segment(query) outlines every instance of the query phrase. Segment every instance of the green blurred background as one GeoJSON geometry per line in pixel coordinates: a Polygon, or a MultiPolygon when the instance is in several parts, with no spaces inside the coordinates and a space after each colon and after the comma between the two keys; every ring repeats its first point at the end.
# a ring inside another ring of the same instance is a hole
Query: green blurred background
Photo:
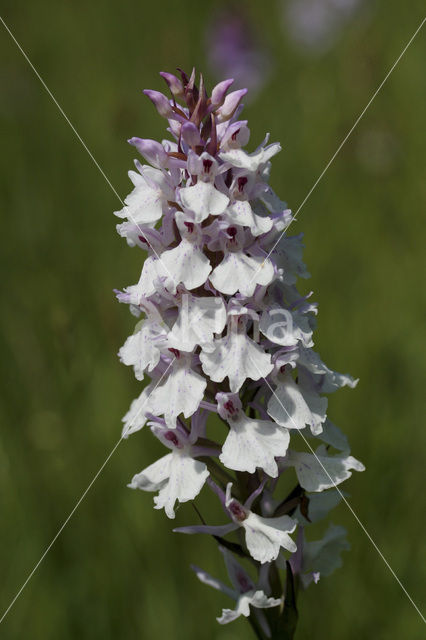
{"type": "MultiPolygon", "coordinates": [[[[2,260],[0,490],[0,609],[5,609],[118,439],[121,418],[139,388],[130,370],[120,364],[115,354],[135,324],[126,307],[116,302],[112,290],[137,281],[142,256],[117,236],[112,212],[120,207],[118,201],[2,26],[0,44],[2,152],[1,156],[2,260]]],[[[316,345],[329,366],[361,378],[358,388],[331,396],[329,416],[350,435],[353,452],[368,468],[346,484],[351,504],[415,601],[422,604],[425,558],[423,550],[425,369],[424,317],[425,171],[426,33],[423,29],[300,214],[293,232],[304,231],[311,286],[321,307],[316,345]]],[[[159,444],[145,430],[122,443],[1,626],[0,638],[64,639],[249,639],[251,632],[244,619],[222,628],[213,619],[229,602],[220,594],[198,583],[188,566],[192,561],[220,577],[224,572],[212,539],[172,535],[170,526],[196,522],[191,506],[182,505],[173,524],[152,507],[152,495],[126,490],[127,481],[162,452],[159,444]]],[[[207,67],[204,34],[216,3],[194,1],[134,2],[3,1],[1,14],[122,197],[131,190],[127,175],[135,153],[125,142],[131,136],[162,138],[164,125],[140,89],[162,87],[157,71],[207,67]]],[[[365,4],[344,27],[332,47],[318,55],[293,46],[283,29],[279,2],[242,2],[273,65],[267,87],[246,109],[254,148],[268,130],[285,148],[273,163],[272,186],[296,209],[424,16],[424,3],[414,0],[408,5],[392,0],[365,4]]],[[[344,567],[301,595],[298,639],[422,638],[422,621],[347,508],[343,504],[333,513],[332,522],[346,526],[353,549],[344,555],[344,567]]]]}

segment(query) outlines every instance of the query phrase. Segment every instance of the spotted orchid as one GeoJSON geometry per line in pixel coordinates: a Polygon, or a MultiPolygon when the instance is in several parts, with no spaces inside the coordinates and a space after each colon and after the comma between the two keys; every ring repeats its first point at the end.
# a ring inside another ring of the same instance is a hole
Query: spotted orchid
{"type": "Polygon", "coordinates": [[[294,216],[269,185],[272,158],[282,149],[278,143],[269,143],[268,136],[252,153],[245,150],[251,136],[246,121],[239,119],[246,90],[230,91],[232,79],[217,84],[208,96],[202,75],[197,86],[195,71],[189,76],[180,70],[179,75],[162,72],[171,97],[156,91],[144,91],[168,125],[169,140],[132,139],[128,140],[147,162],[134,161],[136,170],[128,172],[134,187],[118,216],[117,232],[131,246],[144,253],[138,281],[115,294],[139,321],[119,351],[120,361],[134,369],[135,377],[145,385],[123,419],[123,439],[143,429],[151,431],[167,452],[134,476],[128,487],[155,493],[154,506],[174,519],[181,504],[197,500],[196,510],[202,523],[177,527],[175,531],[190,534],[201,533],[214,536],[224,557],[233,587],[229,587],[195,567],[197,578],[234,599],[235,609],[224,609],[218,620],[224,624],[242,615],[249,618],[258,638],[275,637],[294,619],[289,589],[297,583],[304,587],[340,567],[340,551],[347,548],[342,527],[330,527],[321,540],[309,540],[309,525],[324,518],[341,499],[339,485],[364,466],[351,455],[347,438],[329,419],[327,395],[344,386],[355,387],[357,380],[329,369],[313,349],[317,307],[308,296],[297,292],[297,279],[310,277],[302,260],[302,235],[286,236],[286,231],[294,216]],[[225,521],[209,524],[200,504],[205,491],[212,490],[221,505],[225,521]],[[285,496],[284,482],[293,482],[293,489],[285,496]]]}

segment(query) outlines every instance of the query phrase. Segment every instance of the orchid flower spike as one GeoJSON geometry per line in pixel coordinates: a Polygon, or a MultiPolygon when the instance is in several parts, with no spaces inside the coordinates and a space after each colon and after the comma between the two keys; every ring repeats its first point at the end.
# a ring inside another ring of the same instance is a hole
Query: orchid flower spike
{"type": "Polygon", "coordinates": [[[246,90],[229,91],[233,80],[223,80],[208,95],[203,79],[179,70],[178,75],[161,73],[171,94],[144,91],[161,116],[166,117],[169,139],[161,141],[132,137],[129,142],[148,164],[137,161],[129,175],[134,187],[118,215],[118,233],[137,251],[141,250],[141,270],[136,283],[115,293],[138,320],[135,329],[119,350],[119,360],[133,369],[142,391],[123,418],[123,439],[145,428],[167,449],[158,461],[145,461],[145,468],[130,479],[129,488],[155,493],[154,506],[173,519],[180,504],[196,500],[203,524],[176,527],[178,532],[214,535],[225,560],[232,587],[223,584],[198,567],[193,569],[200,580],[234,599],[235,609],[224,609],[218,620],[222,625],[245,615],[264,637],[272,637],[293,612],[283,593],[296,581],[306,588],[341,565],[340,552],[348,547],[342,527],[330,526],[322,540],[310,540],[309,527],[336,506],[342,496],[339,485],[364,466],[351,455],[347,437],[328,419],[328,395],[344,386],[355,387],[357,382],[350,375],[333,372],[313,349],[317,308],[308,295],[301,295],[296,288],[297,279],[310,277],[302,260],[302,234],[289,237],[285,233],[294,216],[269,185],[272,159],[282,148],[266,139],[251,153],[244,148],[250,139],[247,121],[239,119],[246,90]],[[223,509],[225,522],[211,525],[200,504],[207,490],[212,489],[223,509]],[[282,475],[294,486],[288,495],[283,495],[282,475]],[[288,585],[281,586],[280,573],[288,585]]]}

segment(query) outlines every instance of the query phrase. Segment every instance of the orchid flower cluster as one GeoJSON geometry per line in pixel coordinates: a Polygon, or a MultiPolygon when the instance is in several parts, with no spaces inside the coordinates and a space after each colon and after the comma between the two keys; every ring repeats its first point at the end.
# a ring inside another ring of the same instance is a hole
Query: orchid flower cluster
{"type": "Polygon", "coordinates": [[[363,465],[351,455],[345,435],[327,419],[327,395],[344,386],[355,387],[356,381],[327,367],[312,347],[317,305],[296,290],[296,279],[310,277],[302,260],[302,237],[284,235],[293,214],[269,186],[271,159],[282,147],[265,139],[252,154],[245,151],[250,135],[246,120],[239,120],[246,89],[229,92],[233,80],[220,81],[208,97],[202,76],[197,87],[194,73],[189,77],[181,70],[179,76],[161,72],[172,97],[156,91],[144,91],[162,117],[166,117],[171,140],[129,139],[148,164],[135,161],[136,171],[128,172],[134,188],[116,215],[124,220],[117,227],[119,234],[146,254],[139,281],[116,294],[140,320],[118,353],[122,363],[133,367],[136,378],[142,382],[149,373],[150,380],[124,417],[123,438],[147,426],[168,452],[133,478],[129,487],[156,493],[154,504],[173,520],[178,504],[195,500],[205,486],[214,491],[226,522],[207,525],[197,506],[202,524],[174,529],[181,532],[211,534],[219,543],[233,587],[227,586],[194,566],[199,580],[223,592],[236,602],[234,609],[224,609],[218,621],[225,624],[241,615],[248,616],[259,637],[270,637],[290,608],[289,585],[307,586],[340,565],[340,551],[347,547],[344,529],[331,525],[321,540],[311,541],[305,530],[326,515],[342,496],[336,486],[351,476],[352,470],[363,471],[363,465]],[[285,599],[279,574],[286,571],[285,599]],[[286,482],[291,484],[290,492],[283,493],[286,482]]]}

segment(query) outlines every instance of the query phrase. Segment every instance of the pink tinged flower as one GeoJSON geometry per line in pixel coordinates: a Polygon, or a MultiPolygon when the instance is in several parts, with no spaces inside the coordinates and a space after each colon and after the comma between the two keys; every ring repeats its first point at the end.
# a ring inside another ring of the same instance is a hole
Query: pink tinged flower
{"type": "Polygon", "coordinates": [[[155,383],[151,383],[145,387],[137,399],[133,400],[129,410],[125,415],[122,420],[124,424],[122,431],[122,437],[126,438],[130,435],[138,431],[144,427],[149,417],[150,409],[148,405],[148,401],[152,392],[155,387],[155,383]]]}
{"type": "Polygon", "coordinates": [[[236,407],[232,394],[220,393],[215,397],[221,401],[230,429],[219,457],[220,461],[229,469],[254,473],[257,467],[263,469],[270,477],[278,477],[278,467],[274,457],[286,455],[290,437],[288,431],[271,421],[259,420],[249,418],[240,408],[236,407]]]}
{"type": "Polygon", "coordinates": [[[202,249],[202,245],[201,232],[192,220],[185,220],[185,215],[178,211],[175,217],[182,238],[180,244],[175,248],[168,250],[161,254],[161,264],[164,270],[173,275],[173,283],[169,285],[171,291],[175,293],[177,284],[183,283],[187,290],[192,290],[204,284],[210,273],[212,268],[209,260],[202,249]]]}
{"type": "Polygon", "coordinates": [[[242,615],[246,617],[250,616],[250,606],[258,609],[262,609],[275,607],[281,605],[281,600],[273,597],[267,597],[265,593],[261,590],[256,591],[252,590],[244,594],[239,595],[235,609],[222,609],[222,615],[216,619],[221,624],[226,624],[235,620],[242,615]]]}
{"type": "Polygon", "coordinates": [[[133,190],[124,200],[125,206],[122,210],[114,213],[119,217],[127,218],[133,223],[139,225],[151,225],[160,220],[167,205],[168,199],[173,197],[173,193],[170,188],[162,172],[151,167],[144,166],[142,175],[133,171],[129,172],[129,176],[135,186],[133,190]]]}
{"type": "Polygon", "coordinates": [[[193,177],[195,176],[205,182],[214,183],[216,178],[220,173],[221,169],[216,158],[209,153],[205,151],[199,155],[190,149],[187,155],[187,169],[189,174],[193,177]]]}
{"type": "Polygon", "coordinates": [[[250,617],[250,606],[258,609],[262,609],[275,607],[281,605],[281,600],[267,596],[262,590],[251,590],[245,593],[241,594],[229,588],[220,581],[215,579],[211,575],[197,567],[192,567],[200,581],[224,593],[232,598],[236,601],[235,609],[224,608],[220,617],[216,618],[220,625],[227,624],[237,619],[242,615],[246,617],[250,617]]]}
{"type": "Polygon", "coordinates": [[[250,136],[250,130],[247,126],[247,121],[235,121],[237,122],[225,123],[218,126],[218,135],[220,139],[220,146],[225,151],[235,148],[237,149],[245,146],[249,142],[250,136]]]}
{"type": "Polygon", "coordinates": [[[296,521],[287,515],[275,518],[265,518],[258,515],[232,497],[231,493],[232,483],[228,483],[226,490],[226,496],[225,505],[233,522],[229,524],[216,526],[198,525],[174,529],[175,532],[190,534],[199,533],[214,535],[225,535],[241,527],[244,529],[246,545],[251,556],[262,564],[274,560],[278,557],[281,547],[293,553],[296,551],[297,547],[289,534],[293,532],[297,525],[296,521]]]}
{"type": "Polygon", "coordinates": [[[164,261],[154,256],[149,256],[144,262],[140,278],[137,284],[125,288],[125,293],[127,296],[127,302],[134,306],[138,306],[144,298],[148,298],[154,295],[160,287],[160,282],[169,281],[169,286],[173,289],[173,281],[171,278],[171,272],[166,271],[164,261]]]}
{"type": "Polygon", "coordinates": [[[271,261],[258,256],[250,256],[246,254],[242,248],[235,250],[231,250],[227,248],[223,259],[219,265],[214,269],[210,277],[210,280],[215,288],[222,293],[232,295],[239,291],[246,296],[252,296],[257,285],[266,286],[271,283],[274,277],[274,268],[271,261]]]}
{"type": "Polygon", "coordinates": [[[159,361],[161,353],[161,347],[164,348],[167,342],[167,333],[165,327],[157,322],[147,320],[141,323],[140,330],[128,337],[126,341],[119,351],[120,360],[126,365],[134,367],[135,377],[139,380],[143,380],[145,370],[152,371],[157,365],[159,361]]]}
{"type": "MultiPolygon", "coordinates": [[[[237,603],[234,609],[222,609],[222,615],[216,619],[221,624],[226,624],[235,620],[242,615],[246,617],[250,616],[250,605],[256,609],[261,609],[275,607],[280,605],[282,601],[276,598],[268,597],[263,590],[257,588],[245,570],[227,550],[220,546],[219,548],[224,557],[229,577],[233,587],[231,588],[226,585],[221,581],[214,578],[208,573],[193,565],[192,568],[201,582],[218,590],[230,597],[237,603]]],[[[263,627],[268,638],[270,636],[270,632],[268,624],[263,627]]]]}
{"type": "Polygon", "coordinates": [[[270,399],[267,406],[268,414],[279,424],[289,429],[304,429],[306,425],[310,426],[313,436],[322,432],[322,424],[325,420],[328,401],[317,394],[313,390],[302,388],[294,381],[290,374],[286,374],[284,382],[277,386],[270,399]]]}
{"type": "Polygon", "coordinates": [[[199,223],[206,219],[211,215],[217,216],[223,213],[227,207],[229,202],[229,198],[215,187],[213,183],[201,180],[199,180],[195,185],[187,187],[181,188],[179,192],[180,200],[185,210],[191,212],[194,216],[194,222],[199,223]]]}
{"type": "Polygon", "coordinates": [[[117,225],[116,228],[120,236],[126,238],[127,244],[131,247],[138,246],[149,253],[158,254],[164,249],[164,236],[154,228],[153,223],[141,225],[135,223],[130,220],[117,225]]]}
{"type": "MultiPolygon", "coordinates": [[[[257,380],[268,375],[272,370],[271,356],[263,351],[261,346],[257,344],[246,335],[244,323],[235,328],[232,322],[225,337],[214,341],[214,350],[210,352],[202,351],[200,357],[203,370],[214,382],[221,382],[228,376],[231,393],[237,393],[247,378],[257,380]]],[[[240,325],[240,317],[236,321],[240,325]]]]}
{"type": "Polygon", "coordinates": [[[158,491],[158,496],[154,497],[155,509],[164,508],[166,515],[173,519],[175,515],[174,509],[176,501],[183,503],[194,499],[200,492],[209,474],[206,465],[202,462],[192,458],[188,447],[180,448],[176,447],[172,452],[161,458],[141,472],[135,475],[129,485],[130,488],[153,492],[158,491]]]}
{"type": "Polygon", "coordinates": [[[228,151],[224,151],[219,154],[222,161],[228,163],[234,167],[243,169],[249,172],[255,173],[275,155],[281,151],[281,145],[278,143],[273,143],[267,146],[260,145],[256,151],[250,154],[241,149],[232,149],[228,151]]]}
{"type": "Polygon", "coordinates": [[[246,542],[247,547],[252,557],[261,563],[270,562],[277,558],[281,547],[293,553],[296,551],[296,545],[289,535],[295,530],[297,523],[288,516],[285,515],[277,518],[264,518],[252,512],[250,512],[247,518],[242,525],[245,530],[246,542]]]}
{"type": "Polygon", "coordinates": [[[168,426],[173,429],[176,425],[176,418],[182,413],[186,419],[191,416],[198,408],[202,400],[207,383],[205,379],[191,368],[193,359],[191,355],[186,355],[176,351],[176,356],[163,382],[154,389],[149,399],[149,405],[151,413],[158,416],[163,415],[168,426]]]}
{"type": "Polygon", "coordinates": [[[353,470],[363,472],[365,468],[363,464],[352,456],[344,454],[334,455],[329,455],[324,445],[322,445],[316,450],[315,455],[309,453],[301,452],[289,451],[284,464],[294,467],[300,485],[309,492],[320,492],[338,485],[350,477],[353,470]]]}
{"type": "Polygon", "coordinates": [[[254,237],[260,236],[268,232],[272,227],[273,223],[271,217],[263,217],[254,213],[252,207],[248,201],[237,200],[229,206],[226,212],[226,218],[230,224],[235,224],[248,227],[254,237]]]}
{"type": "Polygon", "coordinates": [[[277,558],[281,547],[293,553],[297,550],[297,546],[288,534],[293,533],[297,525],[296,521],[290,517],[285,515],[277,518],[264,518],[245,508],[231,496],[231,490],[232,484],[227,484],[226,499],[226,506],[230,512],[234,522],[236,524],[244,529],[246,544],[251,556],[260,563],[271,562],[277,558]]]}
{"type": "Polygon", "coordinates": [[[214,346],[213,342],[214,334],[223,332],[226,322],[226,310],[224,302],[221,298],[213,297],[196,297],[190,294],[182,294],[181,303],[176,321],[168,335],[168,342],[169,346],[185,352],[192,352],[195,347],[199,345],[206,351],[212,350],[214,346]]]}
{"type": "Polygon", "coordinates": [[[223,122],[228,121],[234,114],[243,98],[247,93],[247,89],[241,89],[230,93],[226,96],[222,105],[216,111],[216,119],[219,124],[223,122]]]}

